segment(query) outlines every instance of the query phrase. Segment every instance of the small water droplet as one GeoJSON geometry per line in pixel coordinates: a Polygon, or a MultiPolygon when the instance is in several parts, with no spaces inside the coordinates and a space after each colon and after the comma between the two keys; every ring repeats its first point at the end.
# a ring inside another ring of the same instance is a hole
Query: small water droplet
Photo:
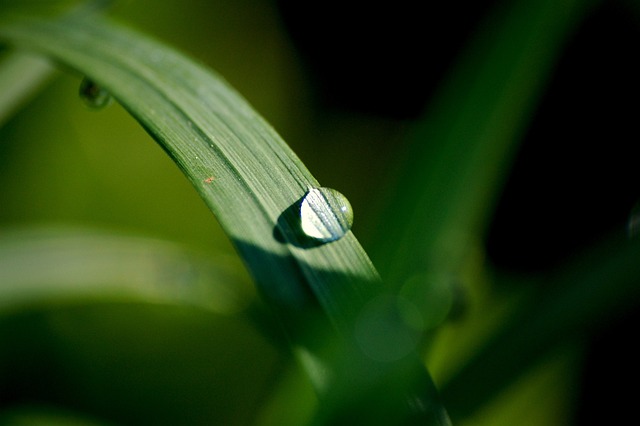
{"type": "Polygon", "coordinates": [[[337,240],[341,238],[350,230],[353,223],[353,210],[347,198],[338,191],[328,188],[320,187],[322,188],[313,188],[309,190],[302,200],[300,208],[301,228],[304,233],[309,237],[322,242],[329,242],[337,240]]]}
{"type": "Polygon", "coordinates": [[[79,93],[80,96],[89,107],[99,109],[106,107],[112,102],[112,98],[109,92],[93,81],[85,77],[80,84],[79,93]]]}

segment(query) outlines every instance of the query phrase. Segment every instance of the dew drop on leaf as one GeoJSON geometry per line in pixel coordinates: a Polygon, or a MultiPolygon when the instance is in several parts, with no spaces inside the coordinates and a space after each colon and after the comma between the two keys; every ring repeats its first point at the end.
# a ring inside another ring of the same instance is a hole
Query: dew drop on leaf
{"type": "Polygon", "coordinates": [[[305,235],[313,239],[323,242],[329,242],[337,240],[341,238],[350,230],[353,223],[353,210],[347,198],[338,191],[328,188],[320,187],[322,188],[313,188],[308,191],[302,200],[300,208],[301,229],[305,235]]]}
{"type": "Polygon", "coordinates": [[[101,109],[111,104],[112,98],[109,92],[105,89],[93,81],[85,77],[82,81],[79,88],[79,95],[90,108],[101,109]]]}

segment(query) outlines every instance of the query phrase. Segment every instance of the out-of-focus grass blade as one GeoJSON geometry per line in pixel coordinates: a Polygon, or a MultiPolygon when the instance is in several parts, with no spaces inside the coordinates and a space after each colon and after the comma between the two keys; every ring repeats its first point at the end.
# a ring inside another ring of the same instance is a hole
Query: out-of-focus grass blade
{"type": "Polygon", "coordinates": [[[0,61],[0,126],[7,120],[43,86],[49,78],[53,76],[54,69],[48,61],[40,56],[33,55],[22,52],[11,52],[0,61]]]}
{"type": "Polygon", "coordinates": [[[242,311],[250,303],[251,293],[247,278],[238,268],[242,266],[227,255],[212,260],[165,241],[116,235],[93,231],[60,228],[23,231],[4,232],[0,239],[0,315],[15,312],[30,306],[57,303],[75,303],[119,301],[195,306],[219,314],[232,314],[242,311]]]}
{"type": "Polygon", "coordinates": [[[100,421],[93,419],[89,419],[76,414],[62,413],[50,409],[37,407],[21,407],[16,409],[4,410],[0,415],[0,424],[18,426],[107,426],[112,424],[104,421],[100,421]]]}
{"type": "MultiPolygon", "coordinates": [[[[355,352],[341,351],[365,362],[350,361],[368,370],[363,377],[375,381],[381,392],[388,381],[400,385],[398,379],[407,372],[407,362],[419,371],[419,400],[413,414],[419,413],[427,424],[446,424],[446,412],[435,399],[432,385],[417,357],[412,361],[378,363],[368,361],[353,340],[353,326],[359,312],[378,290],[380,277],[351,231],[336,241],[323,244],[310,244],[307,237],[301,234],[298,204],[306,192],[319,184],[306,168],[270,126],[236,93],[216,75],[164,46],[130,30],[100,18],[77,15],[57,20],[45,20],[10,17],[0,21],[0,37],[24,48],[35,50],[81,72],[106,89],[139,121],[167,152],[191,181],[233,242],[246,263],[262,294],[279,313],[294,342],[313,352],[319,338],[310,330],[320,328],[326,331],[326,317],[353,348],[355,352]],[[323,314],[316,314],[318,304],[323,314]]],[[[322,418],[329,422],[348,408],[340,405],[350,401],[333,398],[332,408],[324,404],[322,418]]],[[[406,410],[406,395],[401,391],[383,398],[392,402],[394,415],[406,410]]],[[[352,396],[363,392],[366,400],[371,382],[365,380],[345,391],[352,396]]],[[[369,403],[367,414],[389,407],[369,403]]],[[[317,370],[321,389],[326,370],[321,366],[317,370]]],[[[347,386],[350,382],[344,378],[351,370],[345,369],[340,380],[347,386]]]]}
{"type": "Polygon", "coordinates": [[[489,215],[522,132],[528,122],[566,40],[592,2],[579,0],[546,0],[538,1],[516,0],[498,3],[497,9],[489,15],[464,53],[412,136],[413,144],[403,176],[397,187],[403,189],[390,198],[389,211],[384,222],[389,231],[381,234],[384,241],[372,246],[382,251],[372,254],[383,276],[400,285],[413,275],[426,272],[457,274],[464,258],[482,236],[489,215]],[[393,250],[388,249],[387,241],[393,241],[393,250]]]}
{"type": "MultiPolygon", "coordinates": [[[[529,121],[555,64],[569,36],[595,2],[578,0],[542,1],[513,0],[497,3],[496,9],[488,15],[428,109],[424,118],[413,130],[411,137],[412,144],[398,182],[388,200],[388,212],[382,219],[385,231],[372,246],[374,259],[383,277],[402,292],[411,287],[412,294],[442,295],[442,300],[431,300],[420,308],[429,313],[435,309],[446,310],[452,305],[453,291],[442,291],[443,286],[453,287],[474,261],[496,198],[500,190],[519,140],[529,121]]],[[[496,390],[480,381],[464,382],[482,396],[496,390]]]]}
{"type": "Polygon", "coordinates": [[[611,238],[581,255],[554,276],[547,279],[552,285],[545,285],[537,295],[528,299],[509,321],[505,321],[502,326],[473,358],[442,387],[442,395],[455,417],[463,417],[471,414],[526,371],[556,345],[582,338],[588,331],[604,325],[608,319],[621,316],[632,308],[637,307],[640,299],[640,239],[622,241],[618,238],[611,238]]]}
{"type": "Polygon", "coordinates": [[[57,409],[119,424],[250,424],[255,412],[270,393],[287,357],[267,341],[245,315],[224,315],[178,302],[173,304],[156,304],[133,299],[129,302],[102,300],[95,302],[83,300],[79,303],[49,304],[25,309],[0,317],[0,393],[2,402],[0,425],[5,418],[1,416],[31,403],[57,409]]]}

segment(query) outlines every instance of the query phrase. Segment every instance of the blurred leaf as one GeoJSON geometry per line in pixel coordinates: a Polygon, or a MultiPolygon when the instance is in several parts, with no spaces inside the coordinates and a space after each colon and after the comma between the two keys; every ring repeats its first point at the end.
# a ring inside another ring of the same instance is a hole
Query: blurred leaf
{"type": "Polygon", "coordinates": [[[498,3],[469,44],[420,123],[411,134],[413,150],[408,153],[403,175],[397,187],[402,189],[391,194],[384,222],[388,230],[379,237],[396,242],[392,251],[383,240],[373,246],[381,250],[373,256],[384,275],[399,286],[416,274],[429,273],[459,274],[466,256],[476,248],[508,170],[511,158],[529,121],[566,41],[596,0],[545,0],[537,1],[515,0],[498,3]]]}
{"type": "Polygon", "coordinates": [[[60,303],[85,303],[89,301],[113,301],[168,304],[192,306],[221,314],[238,313],[249,305],[251,293],[247,278],[241,271],[241,265],[230,256],[220,255],[212,260],[168,242],[78,229],[50,228],[37,230],[4,232],[0,239],[0,315],[19,311],[27,307],[60,303]]]}
{"type": "Polygon", "coordinates": [[[56,410],[38,407],[27,406],[3,411],[0,415],[0,424],[16,426],[97,426],[102,425],[107,426],[108,423],[91,419],[84,418],[75,414],[63,413],[56,410]]]}
{"type": "Polygon", "coordinates": [[[522,426],[557,425],[572,425],[577,423],[572,421],[575,395],[574,389],[579,385],[580,381],[578,377],[581,366],[580,344],[570,344],[561,346],[544,357],[541,363],[526,374],[509,383],[507,387],[494,398],[483,405],[471,415],[458,422],[462,426],[511,426],[515,424],[522,426]]]}
{"type": "Polygon", "coordinates": [[[54,68],[50,65],[48,61],[39,56],[31,55],[21,52],[19,53],[10,53],[0,61],[0,126],[39,90],[53,74],[54,68]]]}
{"type": "MultiPolygon", "coordinates": [[[[5,12],[25,12],[41,14],[59,14],[67,11],[81,3],[81,0],[23,0],[19,1],[9,0],[0,0],[0,11],[5,12]]],[[[84,0],[84,4],[95,5],[99,3],[105,3],[111,0],[94,0],[88,1],[84,0]]]]}
{"type": "Polygon", "coordinates": [[[256,418],[255,426],[305,425],[309,424],[318,402],[314,393],[305,374],[297,364],[290,364],[285,372],[283,372],[282,377],[277,386],[272,391],[268,399],[261,408],[259,413],[256,418]]]}
{"type": "Polygon", "coordinates": [[[199,308],[182,305],[158,305],[147,303],[101,301],[97,303],[53,305],[24,310],[0,317],[0,412],[35,403],[118,424],[152,424],[157,425],[202,424],[248,425],[270,394],[287,358],[264,338],[244,316],[219,315],[199,308]]]}
{"type": "Polygon", "coordinates": [[[637,306],[640,295],[640,238],[627,242],[615,237],[583,253],[567,266],[552,276],[539,278],[552,283],[541,287],[534,295],[524,300],[519,309],[512,314],[485,343],[469,362],[446,383],[442,385],[443,398],[456,416],[467,416],[475,411],[537,363],[557,345],[582,338],[587,332],[604,326],[607,321],[620,316],[637,306]]]}
{"type": "MultiPolygon", "coordinates": [[[[469,43],[421,121],[410,134],[412,143],[398,181],[387,199],[388,211],[381,221],[386,230],[372,246],[376,251],[372,255],[384,278],[403,292],[410,283],[414,292],[441,296],[429,303],[448,307],[454,306],[451,293],[456,294],[455,286],[473,288],[466,293],[477,295],[484,280],[480,245],[496,200],[509,171],[511,160],[566,43],[586,15],[597,2],[588,0],[538,1],[515,0],[498,2],[469,43]],[[449,293],[433,291],[444,280],[448,280],[449,293]],[[423,289],[416,289],[416,280],[421,280],[423,289]],[[388,241],[394,241],[392,250],[388,241]]],[[[509,374],[496,359],[514,365],[527,365],[540,353],[528,345],[521,345],[523,339],[528,340],[528,330],[514,326],[509,335],[485,352],[480,337],[478,345],[482,354],[469,368],[475,375],[463,371],[450,386],[444,400],[446,405],[450,402],[459,418],[470,414],[517,377],[515,369],[509,374]],[[522,346],[533,350],[515,351],[522,346]],[[498,353],[506,347],[515,350],[498,353]]],[[[540,325],[535,336],[553,336],[558,326],[552,321],[544,321],[546,310],[536,308],[529,319],[540,325]]],[[[459,359],[460,355],[447,352],[454,349],[440,347],[440,358],[459,359]]],[[[456,325],[460,328],[478,329],[474,317],[469,322],[456,325]]],[[[498,321],[491,321],[491,327],[509,321],[510,317],[503,317],[498,321]]],[[[493,312],[482,312],[484,318],[492,317],[493,312]]],[[[582,301],[574,298],[570,303],[575,304],[582,301]]]]}

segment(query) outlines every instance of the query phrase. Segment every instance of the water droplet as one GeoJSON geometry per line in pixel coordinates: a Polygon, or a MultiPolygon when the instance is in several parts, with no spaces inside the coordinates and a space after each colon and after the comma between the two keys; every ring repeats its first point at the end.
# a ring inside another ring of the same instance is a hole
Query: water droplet
{"type": "Polygon", "coordinates": [[[337,240],[343,237],[351,228],[353,221],[353,210],[347,198],[338,191],[328,188],[311,188],[304,197],[300,207],[301,228],[304,233],[309,237],[322,242],[329,242],[337,240]]]}
{"type": "Polygon", "coordinates": [[[92,108],[99,109],[106,107],[112,102],[112,98],[109,92],[93,81],[85,77],[80,84],[79,93],[80,97],[84,100],[87,105],[92,108]]]}

